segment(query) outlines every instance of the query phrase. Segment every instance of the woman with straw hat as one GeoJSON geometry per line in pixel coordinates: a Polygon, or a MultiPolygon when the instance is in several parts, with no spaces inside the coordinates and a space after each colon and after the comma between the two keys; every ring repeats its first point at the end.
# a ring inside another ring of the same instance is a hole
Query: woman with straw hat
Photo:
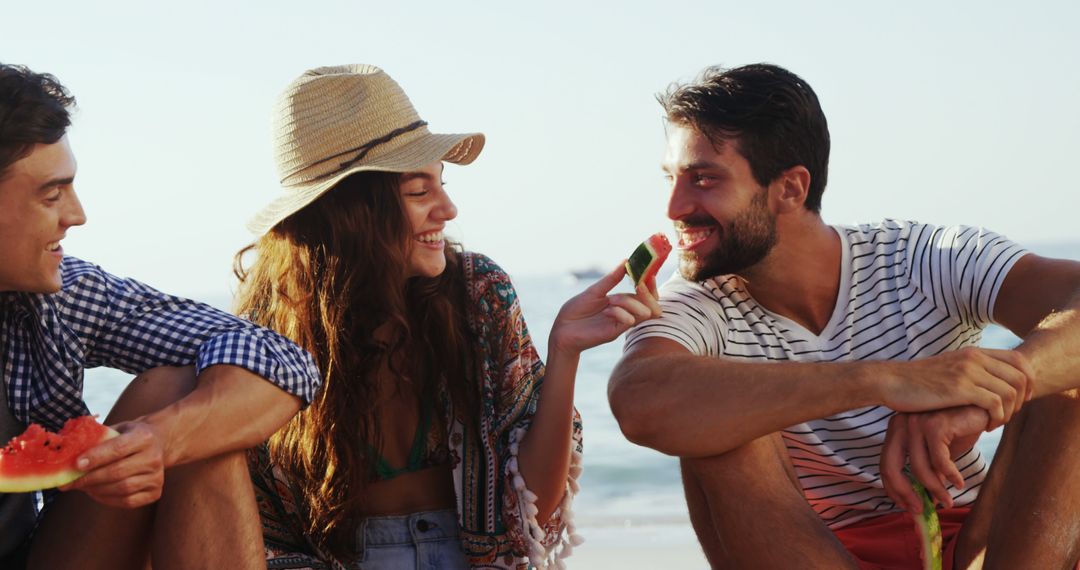
{"type": "Polygon", "coordinates": [[[237,255],[238,310],[257,323],[276,329],[310,351],[323,372],[324,388],[312,404],[250,456],[269,568],[513,568],[558,566],[580,540],[574,532],[570,508],[580,471],[581,423],[572,403],[575,372],[581,351],[613,339],[635,323],[659,314],[654,283],[632,295],[607,293],[623,276],[622,265],[563,306],[551,330],[546,370],[530,340],[510,278],[491,260],[446,241],[442,229],[457,213],[442,184],[442,163],[471,164],[484,146],[483,134],[433,135],[396,82],[376,66],[354,65],[310,70],[292,83],[281,97],[275,121],[277,159],[284,193],[256,215],[249,226],[258,240],[237,255]],[[250,249],[257,255],[249,268],[241,260],[250,249]]]}

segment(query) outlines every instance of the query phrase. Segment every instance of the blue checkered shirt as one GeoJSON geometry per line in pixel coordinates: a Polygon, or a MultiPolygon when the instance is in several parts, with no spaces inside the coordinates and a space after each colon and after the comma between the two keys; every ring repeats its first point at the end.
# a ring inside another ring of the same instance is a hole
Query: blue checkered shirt
{"type": "Polygon", "coordinates": [[[198,372],[214,364],[232,364],[249,370],[309,403],[320,383],[320,375],[309,354],[276,333],[200,303],[164,294],[139,282],[110,275],[94,264],[67,256],[61,264],[62,290],[56,294],[0,293],[0,364],[9,404],[16,418],[25,423],[35,422],[55,431],[69,418],[89,413],[83,398],[83,369],[104,366],[135,374],[156,366],[181,366],[195,364],[198,372]]]}

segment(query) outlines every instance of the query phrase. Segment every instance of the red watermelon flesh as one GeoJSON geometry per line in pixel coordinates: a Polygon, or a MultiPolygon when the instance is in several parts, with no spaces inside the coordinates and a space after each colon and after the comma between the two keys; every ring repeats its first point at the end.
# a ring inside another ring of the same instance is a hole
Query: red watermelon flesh
{"type": "Polygon", "coordinates": [[[636,286],[650,277],[654,277],[672,250],[672,247],[667,237],[662,233],[656,233],[648,238],[638,246],[626,261],[626,270],[636,286]]]}
{"type": "Polygon", "coordinates": [[[118,435],[116,431],[97,422],[93,416],[83,416],[68,420],[59,433],[51,433],[37,424],[32,424],[20,435],[12,439],[0,452],[0,492],[8,493],[36,491],[65,485],[85,474],[74,467],[79,456],[99,443],[118,435]]]}

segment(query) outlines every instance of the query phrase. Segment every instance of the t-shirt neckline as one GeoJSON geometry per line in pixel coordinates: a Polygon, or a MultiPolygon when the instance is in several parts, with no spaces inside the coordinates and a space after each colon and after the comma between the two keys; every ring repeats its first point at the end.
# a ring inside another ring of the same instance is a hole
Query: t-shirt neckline
{"type": "Polygon", "coordinates": [[[847,234],[842,227],[833,225],[832,228],[840,238],[839,246],[841,250],[840,281],[832,314],[827,324],[819,334],[815,334],[799,323],[789,318],[769,310],[755,300],[753,301],[756,306],[784,328],[788,330],[787,336],[793,340],[803,340],[818,348],[822,348],[835,335],[835,331],[845,323],[850,301],[850,291],[852,279],[852,256],[847,234]]]}

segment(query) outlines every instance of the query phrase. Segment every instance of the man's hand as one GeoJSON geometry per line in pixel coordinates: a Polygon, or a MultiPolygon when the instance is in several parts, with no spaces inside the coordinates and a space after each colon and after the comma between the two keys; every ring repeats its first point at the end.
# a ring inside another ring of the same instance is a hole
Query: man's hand
{"type": "Polygon", "coordinates": [[[981,433],[987,429],[990,418],[983,409],[972,405],[930,412],[911,414],[897,413],[890,420],[881,456],[880,470],[882,483],[889,497],[900,507],[914,513],[921,513],[921,504],[903,470],[905,463],[909,463],[911,472],[924,486],[936,502],[946,507],[952,507],[952,499],[946,488],[946,483],[950,482],[958,489],[964,489],[964,480],[954,461],[973,447],[981,433]]]}
{"type": "Polygon", "coordinates": [[[1015,350],[1000,350],[969,347],[927,358],[905,362],[888,363],[890,374],[885,384],[884,405],[899,412],[921,412],[968,405],[973,405],[986,410],[992,420],[988,429],[994,429],[1006,423],[1033,394],[1035,372],[1027,358],[1015,350]]]}
{"type": "Polygon", "coordinates": [[[163,441],[148,424],[136,420],[111,426],[121,434],[104,442],[84,453],[77,461],[76,466],[87,474],[70,484],[60,488],[64,491],[73,490],[82,491],[98,502],[109,506],[125,508],[136,508],[155,502],[160,498],[164,482],[164,452],[163,441]]]}

